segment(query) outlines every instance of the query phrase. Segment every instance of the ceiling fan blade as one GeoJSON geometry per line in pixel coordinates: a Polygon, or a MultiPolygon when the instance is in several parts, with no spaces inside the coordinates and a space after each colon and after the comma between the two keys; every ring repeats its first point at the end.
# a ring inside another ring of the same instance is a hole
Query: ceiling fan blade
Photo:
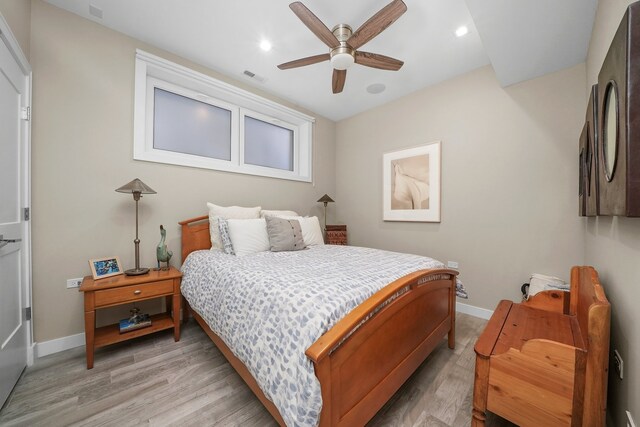
{"type": "Polygon", "coordinates": [[[295,60],[278,65],[278,68],[282,70],[300,67],[317,63],[325,61],[330,59],[330,54],[321,54],[319,55],[311,56],[295,60]]]}
{"type": "Polygon", "coordinates": [[[294,2],[289,5],[290,8],[307,27],[322,41],[330,48],[334,48],[340,45],[338,40],[335,36],[320,19],[315,16],[309,9],[300,2],[294,2]]]}
{"type": "Polygon", "coordinates": [[[374,68],[386,70],[397,71],[403,66],[404,62],[397,59],[382,55],[368,52],[356,51],[355,62],[358,64],[374,68]]]}
{"type": "Polygon", "coordinates": [[[399,18],[403,14],[407,11],[407,7],[402,0],[394,0],[375,14],[354,32],[347,42],[352,48],[357,49],[372,39],[383,31],[399,18]]]}
{"type": "Polygon", "coordinates": [[[346,79],[346,70],[340,70],[335,69],[333,70],[332,85],[332,89],[334,94],[336,94],[342,92],[343,90],[346,79]]]}

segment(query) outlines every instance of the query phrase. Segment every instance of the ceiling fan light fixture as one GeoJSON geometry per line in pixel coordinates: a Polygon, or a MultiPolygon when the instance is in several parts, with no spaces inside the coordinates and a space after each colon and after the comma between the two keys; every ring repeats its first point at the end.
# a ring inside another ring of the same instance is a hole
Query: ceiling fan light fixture
{"type": "Polygon", "coordinates": [[[338,53],[331,56],[331,63],[333,68],[339,70],[345,70],[355,63],[355,59],[353,55],[349,53],[338,53]]]}
{"type": "Polygon", "coordinates": [[[337,24],[332,30],[332,32],[341,45],[331,50],[331,63],[333,68],[337,70],[345,70],[355,63],[355,50],[348,46],[346,42],[351,36],[353,32],[351,26],[344,24],[337,24]]]}
{"type": "Polygon", "coordinates": [[[342,45],[338,47],[333,49],[330,54],[332,67],[337,70],[345,70],[355,63],[355,51],[350,46],[342,45]]]}
{"type": "Polygon", "coordinates": [[[404,62],[391,57],[369,52],[356,51],[361,47],[377,36],[392,24],[406,12],[407,7],[403,0],[394,0],[381,9],[364,23],[354,33],[350,26],[345,24],[338,24],[331,30],[300,1],[295,1],[288,6],[302,22],[306,26],[326,45],[330,48],[330,52],[298,59],[277,65],[279,69],[283,70],[300,67],[330,60],[333,69],[332,74],[332,93],[337,94],[343,91],[348,68],[355,63],[360,65],[384,70],[397,71],[401,68],[404,62]]]}

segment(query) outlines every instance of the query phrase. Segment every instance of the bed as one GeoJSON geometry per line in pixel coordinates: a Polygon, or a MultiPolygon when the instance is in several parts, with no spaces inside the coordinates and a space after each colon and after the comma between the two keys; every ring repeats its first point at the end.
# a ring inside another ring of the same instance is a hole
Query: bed
{"type": "MultiPolygon", "coordinates": [[[[267,257],[280,260],[283,269],[290,270],[297,284],[296,289],[312,289],[298,284],[301,268],[295,271],[296,266],[305,265],[304,257],[317,260],[317,271],[333,271],[331,262],[342,262],[346,259],[355,266],[359,260],[374,259],[383,251],[361,248],[329,247],[300,251],[294,255],[280,253],[276,256],[266,254],[244,259],[242,264],[228,255],[213,253],[219,251],[202,251],[211,248],[208,215],[179,222],[182,227],[183,288],[185,319],[192,315],[280,425],[358,426],[369,421],[442,340],[447,335],[449,348],[453,349],[455,341],[455,321],[456,271],[446,269],[434,260],[413,256],[425,260],[419,271],[408,270],[400,277],[370,292],[363,300],[344,315],[336,313],[336,322],[319,322],[329,324],[320,336],[305,344],[310,339],[306,329],[294,330],[293,335],[302,335],[299,342],[290,339],[283,342],[292,347],[303,345],[300,356],[306,361],[318,385],[320,405],[310,391],[314,388],[303,383],[295,396],[310,407],[284,408],[281,397],[274,398],[272,385],[260,387],[259,382],[264,380],[263,365],[247,357],[243,344],[234,342],[243,332],[224,325],[238,307],[235,302],[226,301],[226,315],[212,321],[210,310],[203,309],[206,296],[224,289],[223,293],[244,292],[227,287],[201,292],[195,291],[195,286],[206,286],[203,269],[221,270],[228,263],[228,271],[262,270],[252,277],[260,277],[278,270],[275,260],[272,268],[261,268],[267,257]]],[[[339,286],[338,273],[316,280],[315,287],[339,286]]],[[[379,279],[378,274],[359,278],[365,287],[379,279]]],[[[251,303],[254,310],[266,311],[258,305],[267,298],[256,298],[251,303]]],[[[289,359],[278,359],[287,369],[289,359]]],[[[220,281],[229,274],[217,272],[220,281]]],[[[298,386],[287,383],[287,388],[294,389],[298,386]]],[[[282,382],[279,376],[275,382],[278,387],[282,382]]],[[[313,294],[306,302],[315,300],[313,294]]],[[[259,328],[266,320],[254,326],[259,328]]]]}

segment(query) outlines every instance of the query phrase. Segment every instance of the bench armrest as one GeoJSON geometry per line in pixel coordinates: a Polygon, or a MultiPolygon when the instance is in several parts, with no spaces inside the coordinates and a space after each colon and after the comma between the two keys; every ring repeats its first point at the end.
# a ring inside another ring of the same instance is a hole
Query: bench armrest
{"type": "Polygon", "coordinates": [[[504,324],[513,305],[513,302],[506,300],[501,300],[486,326],[483,332],[478,339],[474,348],[477,355],[488,358],[490,356],[497,341],[504,324]]]}

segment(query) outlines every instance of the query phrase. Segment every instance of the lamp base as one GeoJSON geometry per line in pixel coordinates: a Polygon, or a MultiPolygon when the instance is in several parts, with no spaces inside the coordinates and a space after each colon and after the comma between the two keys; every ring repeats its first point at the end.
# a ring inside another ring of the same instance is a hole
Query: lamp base
{"type": "Polygon", "coordinates": [[[146,274],[151,270],[148,268],[139,268],[137,269],[133,268],[135,269],[131,269],[124,271],[125,275],[130,276],[134,276],[146,274]]]}

